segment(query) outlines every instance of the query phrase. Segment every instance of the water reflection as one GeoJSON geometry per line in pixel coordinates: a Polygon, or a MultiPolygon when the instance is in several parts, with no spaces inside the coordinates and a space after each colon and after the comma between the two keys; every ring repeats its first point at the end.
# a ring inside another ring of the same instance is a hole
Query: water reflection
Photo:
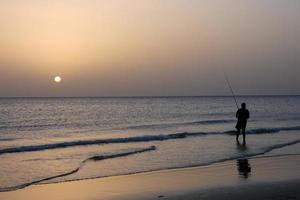
{"type": "MultiPolygon", "coordinates": [[[[248,159],[244,159],[244,158],[242,159],[238,159],[237,162],[237,169],[239,174],[242,178],[247,179],[251,174],[251,166],[248,159]]],[[[247,147],[245,143],[241,144],[240,142],[237,142],[237,147],[238,151],[242,152],[247,151],[247,147]]]]}
{"type": "Polygon", "coordinates": [[[237,144],[237,148],[239,152],[240,151],[242,153],[246,151],[247,151],[247,147],[246,143],[242,143],[242,145],[238,140],[236,144],[237,144]]]}
{"type": "Polygon", "coordinates": [[[251,166],[248,160],[249,159],[238,159],[237,162],[237,168],[240,176],[246,179],[250,176],[251,172],[251,166]]]}

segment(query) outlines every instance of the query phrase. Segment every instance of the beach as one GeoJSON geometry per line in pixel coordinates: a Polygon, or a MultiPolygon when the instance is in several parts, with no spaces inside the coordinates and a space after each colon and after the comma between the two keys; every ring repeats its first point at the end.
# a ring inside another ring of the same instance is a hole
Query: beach
{"type": "Polygon", "coordinates": [[[245,159],[239,161],[235,160],[218,163],[207,166],[166,170],[128,175],[87,180],[73,181],[69,182],[33,185],[24,189],[8,192],[4,192],[0,193],[0,200],[54,199],[59,200],[100,200],[108,199],[115,200],[120,199],[124,200],[131,199],[135,200],[142,199],[146,200],[157,199],[168,199],[173,200],[186,199],[190,200],[199,199],[294,199],[300,199],[300,192],[298,187],[300,182],[300,155],[291,155],[289,156],[274,156],[245,159]],[[246,162],[246,166],[240,165],[246,162]]]}

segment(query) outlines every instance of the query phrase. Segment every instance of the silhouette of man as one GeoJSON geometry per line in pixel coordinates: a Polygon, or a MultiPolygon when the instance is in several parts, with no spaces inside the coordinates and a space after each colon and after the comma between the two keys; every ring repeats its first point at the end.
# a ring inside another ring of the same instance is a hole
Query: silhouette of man
{"type": "Polygon", "coordinates": [[[245,135],[247,123],[247,121],[249,118],[250,117],[249,112],[246,108],[246,104],[244,103],[242,103],[241,106],[243,108],[238,109],[238,111],[236,113],[236,117],[238,120],[236,126],[237,131],[236,136],[236,140],[238,141],[241,129],[242,129],[243,137],[243,141],[244,145],[246,141],[245,139],[245,135]]]}

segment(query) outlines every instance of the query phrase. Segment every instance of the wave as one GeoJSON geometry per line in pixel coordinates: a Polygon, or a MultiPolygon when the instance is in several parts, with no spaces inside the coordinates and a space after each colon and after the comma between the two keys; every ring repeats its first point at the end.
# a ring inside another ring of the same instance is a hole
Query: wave
{"type": "Polygon", "coordinates": [[[32,124],[16,125],[12,125],[0,126],[0,130],[15,130],[22,131],[39,130],[49,129],[58,128],[83,128],[92,126],[94,124],[82,123],[50,123],[48,124],[32,124]]]}
{"type": "Polygon", "coordinates": [[[17,138],[0,138],[0,141],[12,141],[17,140],[17,138]]]}
{"type": "MultiPolygon", "coordinates": [[[[247,130],[247,134],[266,134],[277,133],[283,131],[293,131],[300,130],[300,126],[293,126],[291,127],[285,127],[269,128],[259,128],[255,129],[247,130]]],[[[231,130],[233,131],[226,131],[225,133],[231,134],[235,134],[235,131],[231,130]]]]}
{"type": "MultiPolygon", "coordinates": [[[[22,131],[31,130],[38,130],[48,128],[68,128],[89,127],[93,124],[85,123],[81,123],[77,122],[79,123],[55,123],[37,124],[9,125],[4,125],[0,126],[0,130],[18,130],[22,131]]],[[[175,126],[186,125],[195,125],[200,124],[204,125],[207,124],[211,124],[228,123],[233,122],[236,120],[228,119],[221,119],[219,120],[206,120],[198,121],[174,123],[170,123],[152,124],[148,124],[132,126],[122,127],[119,129],[148,129],[163,128],[175,126]]],[[[113,128],[103,128],[104,130],[108,129],[117,129],[112,127],[113,128]]]]}
{"type": "Polygon", "coordinates": [[[119,157],[123,157],[135,154],[142,153],[150,151],[152,151],[156,150],[156,146],[151,146],[147,148],[134,149],[136,150],[131,151],[127,151],[115,154],[105,155],[97,155],[89,158],[83,161],[84,162],[91,160],[98,161],[102,160],[115,158],[119,157]]]}
{"type": "MultiPolygon", "coordinates": [[[[132,150],[122,151],[118,153],[102,155],[98,155],[90,157],[80,162],[79,166],[73,170],[69,172],[49,177],[41,179],[15,186],[10,187],[0,188],[0,192],[5,192],[22,189],[31,185],[40,183],[46,181],[52,180],[56,178],[60,178],[66,176],[77,173],[83,166],[86,162],[91,161],[98,161],[115,158],[128,156],[141,153],[152,151],[156,150],[156,146],[152,146],[145,148],[141,148],[132,150]]],[[[300,143],[300,140],[296,140],[288,142],[276,144],[268,147],[263,148],[258,152],[250,153],[242,155],[237,155],[228,157],[205,163],[185,166],[165,168],[163,169],[157,169],[153,171],[170,169],[174,169],[190,167],[195,167],[206,166],[227,161],[242,159],[248,158],[249,159],[258,156],[263,155],[276,149],[279,149],[288,146],[294,145],[300,143]]],[[[152,170],[144,170],[146,171],[141,171],[125,174],[117,174],[120,175],[125,175],[134,174],[151,171],[152,170]]],[[[102,178],[106,176],[100,176],[98,177],[93,177],[96,178],[102,178]]],[[[293,155],[295,154],[290,154],[293,155]]]]}
{"type": "MultiPolygon", "coordinates": [[[[122,138],[112,138],[102,139],[88,140],[84,140],[65,142],[37,145],[14,147],[0,149],[0,155],[3,154],[16,153],[31,152],[38,151],[55,149],[73,147],[77,146],[100,145],[119,143],[134,143],[141,142],[162,141],[178,139],[183,139],[189,137],[203,136],[212,135],[223,135],[221,134],[230,135],[235,135],[235,131],[227,131],[225,132],[187,132],[170,134],[150,135],[139,136],[122,138]]],[[[281,131],[289,131],[300,130],[300,126],[293,127],[269,128],[265,128],[253,129],[246,132],[249,134],[266,134],[277,133],[281,131]]]]}
{"type": "Polygon", "coordinates": [[[281,121],[299,121],[300,120],[300,116],[297,114],[296,116],[292,116],[282,117],[276,118],[276,120],[281,121]]]}
{"type": "Polygon", "coordinates": [[[222,120],[206,120],[200,121],[190,122],[186,124],[214,124],[225,123],[229,123],[237,121],[235,120],[229,119],[225,120],[226,119],[222,120]]]}
{"type": "Polygon", "coordinates": [[[264,151],[263,152],[250,155],[248,156],[255,156],[264,154],[272,151],[276,149],[282,148],[288,146],[294,145],[300,143],[300,142],[299,138],[298,140],[295,140],[290,142],[278,144],[276,144],[272,146],[264,148],[264,151]]]}
{"type": "Polygon", "coordinates": [[[164,128],[176,126],[187,125],[205,125],[216,124],[229,123],[234,122],[237,120],[227,119],[221,119],[219,120],[208,120],[194,121],[190,122],[174,123],[170,123],[152,124],[148,124],[132,126],[128,126],[123,129],[147,129],[164,128]]]}
{"type": "MultiPolygon", "coordinates": [[[[224,158],[210,162],[205,163],[200,165],[194,164],[196,165],[190,165],[185,167],[190,167],[205,166],[217,163],[219,163],[227,161],[240,159],[251,158],[258,156],[263,155],[272,151],[276,149],[278,149],[289,146],[295,145],[299,143],[300,143],[300,140],[294,140],[289,142],[276,144],[271,146],[260,149],[260,152],[248,153],[241,155],[229,156],[231,157],[224,158]]],[[[183,167],[179,167],[177,168],[181,168],[183,167]]],[[[170,169],[172,169],[171,167],[170,169]]]]}
{"type": "Polygon", "coordinates": [[[23,130],[34,129],[39,128],[43,128],[56,127],[60,125],[58,124],[52,123],[54,124],[40,124],[24,125],[14,125],[0,126],[0,129],[11,130],[11,129],[13,130],[18,129],[23,130]]]}
{"type": "Polygon", "coordinates": [[[6,192],[10,191],[17,190],[27,187],[31,185],[41,183],[39,182],[48,181],[57,178],[59,178],[73,174],[78,172],[86,162],[91,161],[99,161],[103,160],[116,158],[129,156],[132,155],[142,153],[156,150],[156,146],[149,146],[151,147],[143,148],[139,148],[128,150],[122,151],[118,153],[106,154],[102,155],[98,155],[90,157],[80,162],[79,166],[73,170],[66,173],[61,174],[45,178],[26,183],[20,185],[9,187],[4,188],[0,188],[0,192],[6,192]]]}

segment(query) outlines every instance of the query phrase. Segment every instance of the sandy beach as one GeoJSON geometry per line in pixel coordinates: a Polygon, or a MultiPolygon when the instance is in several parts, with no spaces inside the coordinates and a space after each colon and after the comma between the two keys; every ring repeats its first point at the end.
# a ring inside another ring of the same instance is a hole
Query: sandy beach
{"type": "Polygon", "coordinates": [[[135,199],[168,199],[172,200],[177,199],[240,199],[300,199],[300,193],[298,188],[300,181],[300,155],[291,155],[289,156],[271,157],[253,158],[245,160],[237,160],[214,164],[207,166],[159,171],[129,175],[87,180],[50,184],[34,185],[27,188],[15,191],[0,193],[0,200],[27,200],[31,199],[58,200],[99,200],[110,199],[115,200],[120,199],[124,200],[135,199]]]}

